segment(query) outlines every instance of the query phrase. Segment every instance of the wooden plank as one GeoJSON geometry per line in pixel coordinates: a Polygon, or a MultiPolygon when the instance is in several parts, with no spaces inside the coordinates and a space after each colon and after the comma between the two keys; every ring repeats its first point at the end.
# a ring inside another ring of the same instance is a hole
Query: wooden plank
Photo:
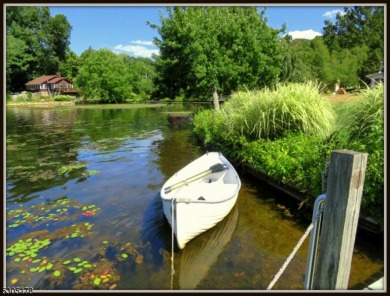
{"type": "Polygon", "coordinates": [[[346,290],[348,286],[353,250],[358,222],[367,160],[367,154],[346,150],[339,150],[332,153],[327,184],[326,200],[324,206],[323,220],[318,252],[318,259],[315,272],[313,289],[321,290],[346,290]]]}

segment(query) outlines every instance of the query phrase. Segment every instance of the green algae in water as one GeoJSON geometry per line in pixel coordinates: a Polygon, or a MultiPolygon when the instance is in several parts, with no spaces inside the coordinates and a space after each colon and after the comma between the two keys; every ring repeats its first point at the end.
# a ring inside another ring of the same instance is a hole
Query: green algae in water
{"type": "Polygon", "coordinates": [[[68,165],[62,166],[62,167],[57,170],[59,171],[57,171],[59,175],[63,175],[63,174],[71,172],[71,171],[83,168],[87,167],[86,166],[86,164],[77,164],[73,165],[68,165]]]}

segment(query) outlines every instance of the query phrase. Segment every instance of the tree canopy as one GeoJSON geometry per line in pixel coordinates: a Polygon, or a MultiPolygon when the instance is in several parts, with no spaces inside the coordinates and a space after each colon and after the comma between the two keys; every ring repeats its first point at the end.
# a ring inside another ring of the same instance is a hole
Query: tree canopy
{"type": "Polygon", "coordinates": [[[326,19],[325,23],[323,39],[330,51],[349,50],[351,54],[360,53],[360,63],[358,66],[358,75],[360,79],[364,79],[366,75],[380,70],[380,66],[384,59],[384,6],[354,6],[354,7],[344,7],[344,14],[339,13],[336,18],[336,22],[334,23],[326,19]]]}
{"type": "Polygon", "coordinates": [[[72,28],[64,15],[57,15],[52,18],[48,7],[20,6],[7,6],[6,11],[6,61],[7,89],[11,91],[17,91],[22,89],[25,83],[29,80],[42,75],[56,74],[59,68],[61,62],[65,60],[66,53],[69,51],[69,43],[70,33],[72,28]]]}
{"type": "Polygon", "coordinates": [[[282,57],[281,47],[278,41],[279,31],[268,27],[262,14],[254,7],[169,7],[160,16],[161,26],[150,24],[151,28],[156,28],[161,38],[155,38],[154,42],[160,49],[160,56],[156,56],[156,64],[158,75],[156,81],[159,96],[173,98],[178,95],[200,99],[210,97],[213,86],[217,87],[219,93],[228,94],[238,89],[269,86],[276,82],[279,74],[282,57]]]}
{"type": "Polygon", "coordinates": [[[92,50],[85,52],[81,57],[82,63],[75,81],[76,84],[80,89],[86,99],[108,102],[121,102],[128,99],[132,90],[129,82],[127,69],[123,60],[110,50],[106,49],[101,49],[96,51],[92,50]]]}
{"type": "Polygon", "coordinates": [[[140,58],[134,58],[124,54],[118,55],[108,49],[94,50],[90,48],[82,53],[79,60],[80,65],[75,80],[76,85],[86,100],[91,101],[108,102],[143,101],[149,99],[153,91],[153,85],[152,81],[155,75],[154,65],[152,60],[140,58]]]}
{"type": "Polygon", "coordinates": [[[127,55],[116,55],[112,51],[87,49],[80,57],[69,49],[72,26],[62,14],[50,16],[49,6],[6,6],[6,74],[7,92],[23,91],[25,83],[41,75],[59,74],[72,80],[88,99],[101,99],[105,101],[135,101],[156,98],[182,98],[204,100],[211,99],[212,90],[216,87],[219,94],[228,95],[235,91],[273,86],[278,82],[304,82],[316,80],[328,86],[338,82],[343,86],[358,86],[363,81],[367,82],[366,75],[380,71],[384,60],[384,6],[346,6],[343,13],[339,13],[334,22],[327,20],[323,29],[323,35],[312,40],[292,40],[291,36],[280,37],[286,28],[276,29],[268,27],[264,9],[260,13],[257,7],[222,6],[202,7],[169,7],[160,12],[161,25],[147,23],[151,27],[156,29],[160,36],[153,41],[160,49],[160,54],[151,59],[131,57],[127,55]]]}

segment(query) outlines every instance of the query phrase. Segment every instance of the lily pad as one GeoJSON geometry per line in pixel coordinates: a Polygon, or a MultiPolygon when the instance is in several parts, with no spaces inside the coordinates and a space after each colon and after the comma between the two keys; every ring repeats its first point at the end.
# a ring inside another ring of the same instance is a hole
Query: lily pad
{"type": "Polygon", "coordinates": [[[76,275],[76,273],[80,273],[83,269],[81,268],[79,268],[73,271],[76,275]]]}
{"type": "Polygon", "coordinates": [[[61,275],[61,272],[57,270],[53,272],[53,275],[57,277],[61,275]]]}
{"type": "Polygon", "coordinates": [[[95,278],[94,283],[96,285],[100,285],[101,281],[101,279],[99,278],[95,278]]]}

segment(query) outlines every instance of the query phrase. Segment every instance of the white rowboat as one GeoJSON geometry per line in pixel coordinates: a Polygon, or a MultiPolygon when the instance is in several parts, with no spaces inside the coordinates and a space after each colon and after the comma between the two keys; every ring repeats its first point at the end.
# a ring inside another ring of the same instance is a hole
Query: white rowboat
{"type": "Polygon", "coordinates": [[[188,242],[195,237],[213,227],[225,217],[231,210],[236,202],[241,185],[240,179],[234,168],[230,163],[221,153],[215,152],[208,152],[183,168],[166,181],[160,192],[163,203],[164,214],[172,228],[179,248],[183,249],[188,242]]]}

